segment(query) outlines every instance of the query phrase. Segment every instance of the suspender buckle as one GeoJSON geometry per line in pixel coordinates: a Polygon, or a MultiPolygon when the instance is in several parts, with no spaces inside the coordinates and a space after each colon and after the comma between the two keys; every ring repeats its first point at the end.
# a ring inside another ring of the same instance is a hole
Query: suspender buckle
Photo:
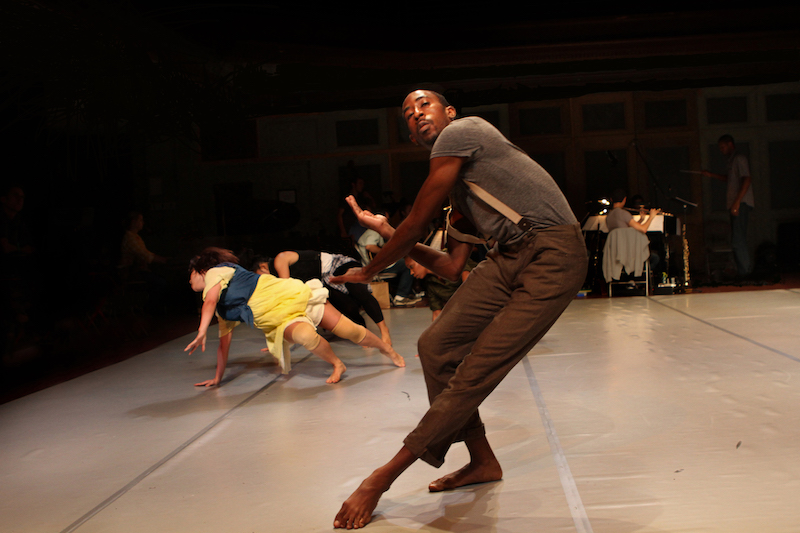
{"type": "Polygon", "coordinates": [[[523,218],[522,218],[517,222],[517,226],[525,232],[530,232],[533,228],[533,222],[527,219],[523,218]]]}

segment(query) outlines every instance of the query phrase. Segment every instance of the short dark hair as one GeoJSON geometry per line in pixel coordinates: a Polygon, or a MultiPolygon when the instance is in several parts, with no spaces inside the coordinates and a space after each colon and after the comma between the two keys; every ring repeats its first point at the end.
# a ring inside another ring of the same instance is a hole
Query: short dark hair
{"type": "Polygon", "coordinates": [[[239,259],[235,256],[231,250],[215,247],[208,247],[199,254],[190,260],[189,267],[189,272],[196,272],[201,274],[218,265],[225,263],[239,264],[239,259]]]}
{"type": "Polygon", "coordinates": [[[430,90],[427,91],[434,95],[435,95],[441,104],[445,107],[450,107],[451,105],[447,99],[444,95],[436,91],[430,90]]]}
{"type": "Polygon", "coordinates": [[[612,202],[615,203],[620,202],[626,199],[627,195],[626,191],[620,188],[613,190],[612,197],[612,202]]]}
{"type": "Polygon", "coordinates": [[[718,140],[718,143],[724,142],[728,143],[735,144],[734,139],[731,135],[727,134],[723,134],[725,135],[720,136],[718,140]]]}
{"type": "Polygon", "coordinates": [[[423,91],[431,94],[435,96],[444,107],[448,107],[452,106],[444,95],[434,90],[421,87],[416,87],[406,94],[410,94],[417,91],[423,91]]]}
{"type": "Polygon", "coordinates": [[[257,271],[262,263],[267,263],[270,272],[274,272],[273,258],[269,256],[264,256],[258,255],[260,256],[254,256],[250,270],[254,272],[257,271]]]}

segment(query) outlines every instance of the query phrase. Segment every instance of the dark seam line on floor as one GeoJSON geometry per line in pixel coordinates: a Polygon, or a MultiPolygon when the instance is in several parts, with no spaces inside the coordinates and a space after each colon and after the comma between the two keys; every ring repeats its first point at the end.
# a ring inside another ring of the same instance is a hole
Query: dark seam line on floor
{"type": "Polygon", "coordinates": [[[527,355],[522,361],[522,365],[527,376],[531,392],[534,397],[551,451],[551,452],[576,530],[579,533],[593,533],[592,527],[581,498],[564,452],[559,440],[551,417],[529,359],[527,355]]]}
{"type": "Polygon", "coordinates": [[[662,303],[654,299],[649,300],[671,310],[682,314],[706,325],[717,329],[767,350],[792,360],[796,362],[800,362],[800,358],[793,356],[749,338],[709,322],[685,312],[662,303]]]}
{"type": "MultiPolygon", "coordinates": [[[[71,533],[90,520],[115,501],[121,497],[155,471],[187,448],[236,411],[273,385],[284,374],[278,374],[269,382],[226,412],[208,425],[188,440],[112,495],[87,513],[64,529],[61,533],[71,533]]],[[[296,363],[295,366],[299,365],[312,356],[311,352],[308,355],[296,363]]]]}

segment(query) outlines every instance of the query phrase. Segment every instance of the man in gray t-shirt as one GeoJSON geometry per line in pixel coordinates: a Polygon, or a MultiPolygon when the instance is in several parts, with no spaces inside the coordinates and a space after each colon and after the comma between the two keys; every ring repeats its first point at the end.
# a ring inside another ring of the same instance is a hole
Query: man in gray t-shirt
{"type": "Polygon", "coordinates": [[[754,209],[754,197],[748,160],[745,155],[737,152],[733,137],[727,134],[719,137],[718,144],[720,152],[727,157],[727,173],[723,175],[707,171],[701,171],[704,176],[714,178],[727,183],[726,204],[730,214],[731,226],[731,244],[739,276],[745,276],[751,272],[752,266],[749,249],[747,242],[747,230],[750,212],[754,209]]]}
{"type": "Polygon", "coordinates": [[[360,528],[369,522],[381,496],[404,470],[419,458],[438,468],[453,441],[464,441],[472,458],[467,466],[432,482],[428,489],[433,492],[502,479],[502,469],[489,444],[477,407],[556,321],[586,280],[587,258],[583,236],[568,203],[550,175],[486,121],[473,117],[456,120],[456,110],[438,93],[419,90],[406,96],[402,112],[414,143],[431,150],[430,169],[408,216],[395,230],[386,219],[361,210],[353,198],[348,198],[361,224],[380,233],[388,241],[370,264],[331,281],[367,281],[378,271],[406,254],[445,279],[459,278],[475,242],[465,232],[490,237],[496,243],[485,259],[474,269],[417,343],[431,406],[416,428],[407,436],[400,451],[387,463],[373,472],[343,504],[334,521],[334,528],[360,528]],[[460,233],[449,233],[445,253],[417,243],[427,234],[427,224],[438,215],[449,196],[453,208],[450,219],[460,233]],[[479,186],[489,197],[473,190],[466,182],[479,186]]]}
{"type": "Polygon", "coordinates": [[[491,124],[479,117],[467,117],[453,121],[438,137],[431,151],[431,159],[443,157],[454,157],[465,158],[468,163],[462,166],[460,180],[456,181],[449,195],[454,208],[468,217],[481,234],[492,236],[501,243],[512,243],[521,238],[523,231],[515,224],[472,194],[466,182],[475,183],[531,222],[534,229],[542,229],[551,226],[573,224],[577,222],[563,194],[553,179],[543,168],[520,149],[511,143],[491,124]]]}

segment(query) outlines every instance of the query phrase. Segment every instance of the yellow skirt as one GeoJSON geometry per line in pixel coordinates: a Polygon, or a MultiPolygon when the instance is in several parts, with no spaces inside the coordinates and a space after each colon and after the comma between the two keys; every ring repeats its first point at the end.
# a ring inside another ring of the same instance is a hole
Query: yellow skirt
{"type": "Polygon", "coordinates": [[[293,309],[276,328],[273,310],[263,310],[265,303],[270,302],[274,305],[274,295],[266,298],[260,295],[262,291],[256,290],[248,302],[254,314],[254,325],[265,333],[269,350],[278,361],[284,374],[290,373],[291,367],[290,343],[284,339],[284,330],[290,325],[297,322],[305,322],[316,328],[321,322],[328,297],[328,290],[324,288],[320,280],[313,279],[303,284],[297,280],[291,280],[302,286],[299,292],[305,294],[311,293],[304,307],[293,309]]]}

